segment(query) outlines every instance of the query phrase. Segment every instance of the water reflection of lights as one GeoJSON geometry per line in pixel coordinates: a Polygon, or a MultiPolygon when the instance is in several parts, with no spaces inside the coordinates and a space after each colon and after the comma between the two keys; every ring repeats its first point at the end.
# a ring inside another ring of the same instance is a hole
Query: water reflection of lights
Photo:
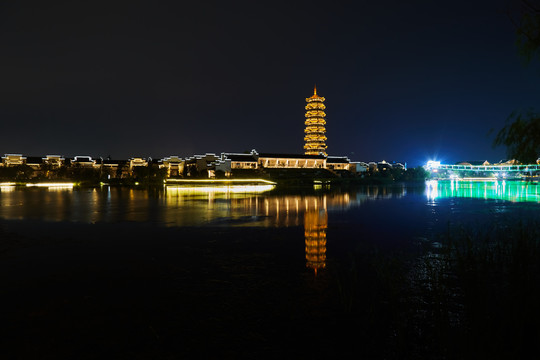
{"type": "Polygon", "coordinates": [[[495,177],[465,177],[460,180],[465,181],[471,181],[484,182],[482,183],[489,182],[497,182],[498,179],[495,177]]]}
{"type": "Polygon", "coordinates": [[[16,183],[12,182],[1,182],[0,185],[0,191],[3,192],[10,192],[15,190],[15,187],[16,183]]]}
{"type": "Polygon", "coordinates": [[[305,255],[306,259],[306,266],[314,270],[315,276],[318,270],[326,267],[326,232],[328,225],[328,214],[325,208],[319,210],[315,209],[304,212],[305,255]]]}
{"type": "Polygon", "coordinates": [[[70,185],[66,187],[44,187],[8,186],[0,189],[4,193],[0,198],[0,216],[7,218],[17,218],[32,213],[37,218],[52,219],[60,221],[74,221],[103,222],[118,221],[153,222],[167,226],[203,226],[207,224],[224,224],[230,226],[283,227],[304,225],[304,212],[324,210],[330,212],[343,211],[360,206],[367,201],[403,196],[402,189],[390,188],[385,196],[374,187],[363,188],[353,192],[332,192],[309,195],[302,194],[288,195],[276,195],[264,192],[273,188],[272,184],[243,184],[219,187],[213,186],[166,186],[156,191],[141,189],[109,187],[101,187],[93,189],[80,189],[70,185]]]}
{"type": "Polygon", "coordinates": [[[504,200],[516,202],[540,202],[540,185],[529,185],[528,183],[520,181],[500,181],[489,178],[485,181],[480,181],[477,179],[457,179],[446,181],[440,181],[432,180],[426,182],[426,196],[429,201],[446,198],[454,197],[492,199],[504,200]]]}
{"type": "Polygon", "coordinates": [[[437,198],[438,194],[438,181],[436,180],[428,180],[430,181],[426,181],[426,195],[428,199],[429,200],[434,200],[437,198]]]}
{"type": "Polygon", "coordinates": [[[275,188],[275,185],[266,184],[268,185],[234,185],[212,186],[195,186],[191,187],[185,186],[167,186],[166,189],[167,195],[180,195],[184,194],[189,195],[200,195],[218,193],[260,193],[264,192],[269,191],[275,188]]]}

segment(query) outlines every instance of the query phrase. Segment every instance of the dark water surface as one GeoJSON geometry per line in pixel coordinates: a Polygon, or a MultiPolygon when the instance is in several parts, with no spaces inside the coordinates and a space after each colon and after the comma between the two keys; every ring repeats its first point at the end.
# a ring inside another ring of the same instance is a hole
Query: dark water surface
{"type": "MultiPolygon", "coordinates": [[[[351,190],[331,189],[283,193],[272,191],[257,193],[258,189],[253,187],[235,193],[229,188],[179,188],[171,187],[155,190],[102,187],[94,189],[57,189],[0,187],[0,219],[4,221],[3,229],[31,236],[43,236],[42,227],[61,228],[65,236],[86,237],[76,226],[84,224],[109,225],[109,233],[125,233],[127,229],[139,227],[182,229],[186,227],[230,229],[240,227],[267,229],[299,227],[308,229],[315,226],[323,236],[328,232],[347,230],[354,242],[360,239],[405,246],[416,238],[428,238],[445,230],[451,224],[478,226],[493,224],[513,218],[520,219],[535,217],[540,207],[539,186],[520,182],[432,181],[425,185],[368,186],[351,190]]],[[[337,246],[343,241],[341,234],[327,240],[337,246]]]]}
{"type": "Polygon", "coordinates": [[[436,246],[438,236],[452,226],[485,227],[536,217],[540,209],[537,186],[521,183],[433,182],[423,186],[370,186],[352,190],[324,189],[291,193],[263,192],[232,192],[225,189],[192,189],[170,188],[155,190],[111,188],[65,190],[0,188],[0,293],[2,308],[2,351],[16,358],[195,358],[273,358],[287,356],[323,358],[346,354],[368,358],[411,358],[422,355],[444,358],[433,345],[424,347],[392,329],[390,315],[395,310],[375,295],[389,288],[369,280],[373,271],[394,271],[387,261],[373,265],[372,259],[400,254],[415,254],[419,246],[436,246]],[[367,275],[360,289],[347,285],[351,266],[367,275]],[[370,307],[370,311],[350,309],[352,302],[370,307]]]}

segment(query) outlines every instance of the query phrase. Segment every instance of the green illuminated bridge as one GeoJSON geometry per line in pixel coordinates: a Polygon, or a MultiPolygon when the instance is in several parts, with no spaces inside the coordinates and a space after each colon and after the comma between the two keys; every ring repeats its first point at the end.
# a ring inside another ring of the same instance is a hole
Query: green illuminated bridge
{"type": "Polygon", "coordinates": [[[463,175],[467,173],[483,174],[484,176],[503,177],[517,177],[538,176],[540,173],[540,164],[534,164],[519,165],[515,164],[484,164],[480,165],[464,164],[451,165],[447,164],[442,164],[436,161],[428,161],[424,168],[432,173],[438,173],[450,175],[463,175]]]}

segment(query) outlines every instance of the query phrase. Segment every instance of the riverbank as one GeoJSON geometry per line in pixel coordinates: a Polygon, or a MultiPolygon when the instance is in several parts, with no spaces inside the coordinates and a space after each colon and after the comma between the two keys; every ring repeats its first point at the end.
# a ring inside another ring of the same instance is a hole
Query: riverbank
{"type": "Polygon", "coordinates": [[[273,183],[282,188],[295,188],[317,186],[342,186],[347,187],[365,185],[386,185],[396,183],[424,182],[428,176],[422,167],[405,170],[400,170],[384,172],[377,171],[373,172],[355,173],[343,170],[339,171],[331,171],[327,169],[270,168],[263,170],[235,170],[229,178],[221,177],[210,178],[206,177],[183,177],[167,178],[164,174],[151,176],[116,178],[105,178],[97,176],[59,177],[53,180],[44,178],[23,178],[27,180],[14,177],[4,177],[0,182],[0,186],[28,186],[40,183],[44,184],[57,183],[68,183],[78,187],[119,186],[133,187],[137,186],[148,187],[160,187],[164,184],[196,184],[202,182],[207,182],[212,184],[229,183],[273,183]]]}

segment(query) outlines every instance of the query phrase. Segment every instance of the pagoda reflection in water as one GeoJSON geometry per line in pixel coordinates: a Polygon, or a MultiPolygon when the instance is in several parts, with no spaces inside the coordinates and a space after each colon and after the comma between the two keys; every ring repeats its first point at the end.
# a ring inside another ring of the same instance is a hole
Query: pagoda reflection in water
{"type": "Polygon", "coordinates": [[[309,210],[304,213],[305,244],[306,262],[306,266],[314,270],[316,276],[318,270],[326,267],[326,233],[328,225],[328,214],[326,208],[322,208],[320,209],[313,209],[309,210]]]}
{"type": "MultiPolygon", "coordinates": [[[[405,196],[406,188],[373,186],[364,187],[350,191],[314,192],[310,194],[275,194],[271,192],[257,192],[250,188],[243,188],[238,192],[230,187],[206,187],[170,186],[160,190],[154,190],[103,186],[95,189],[33,188],[22,188],[2,183],[0,187],[0,219],[15,219],[30,218],[51,221],[61,221],[95,223],[99,222],[110,223],[128,222],[145,223],[169,227],[195,226],[254,227],[280,228],[285,227],[304,227],[305,259],[307,267],[316,271],[326,268],[326,250],[328,219],[328,213],[339,213],[361,206],[364,202],[405,196]]],[[[439,189],[439,194],[443,194],[443,189],[439,189]]]]}

